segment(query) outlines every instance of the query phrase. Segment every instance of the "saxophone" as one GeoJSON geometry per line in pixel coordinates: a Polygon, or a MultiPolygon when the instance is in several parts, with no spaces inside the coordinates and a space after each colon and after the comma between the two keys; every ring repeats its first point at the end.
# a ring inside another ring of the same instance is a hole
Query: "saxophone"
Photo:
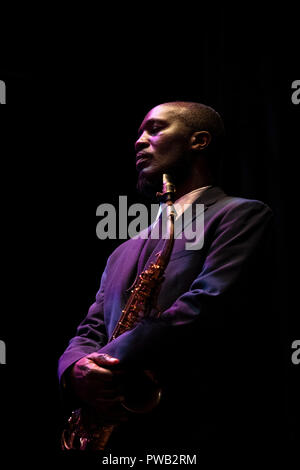
{"type": "MultiPolygon", "coordinates": [[[[166,214],[168,226],[168,233],[161,252],[157,253],[155,262],[152,262],[137,278],[130,289],[130,295],[113,332],[109,340],[112,341],[120,335],[136,326],[140,319],[149,316],[151,311],[151,317],[159,318],[161,312],[157,311],[156,303],[159,291],[164,278],[164,273],[170,258],[174,242],[174,222],[175,214],[173,203],[175,188],[169,174],[163,174],[163,189],[162,193],[157,193],[160,199],[164,201],[166,205],[166,214]],[[156,307],[154,316],[153,311],[156,307]]],[[[63,431],[61,439],[61,446],[63,450],[85,450],[100,451],[104,450],[111,434],[116,426],[115,424],[101,425],[92,410],[85,408],[81,408],[73,411],[71,416],[68,420],[68,425],[63,431]]],[[[161,390],[157,384],[153,371],[144,371],[144,375],[151,389],[151,397],[143,407],[134,407],[134,405],[123,403],[124,408],[132,412],[148,412],[160,403],[161,394],[161,390]]]]}

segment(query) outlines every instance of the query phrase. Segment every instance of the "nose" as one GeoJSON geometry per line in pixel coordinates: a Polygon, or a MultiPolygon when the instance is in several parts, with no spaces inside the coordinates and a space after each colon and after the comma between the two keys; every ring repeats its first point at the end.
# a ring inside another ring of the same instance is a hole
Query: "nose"
{"type": "Polygon", "coordinates": [[[135,149],[136,153],[148,147],[149,146],[149,142],[148,140],[147,135],[144,131],[140,136],[135,143],[135,149]]]}

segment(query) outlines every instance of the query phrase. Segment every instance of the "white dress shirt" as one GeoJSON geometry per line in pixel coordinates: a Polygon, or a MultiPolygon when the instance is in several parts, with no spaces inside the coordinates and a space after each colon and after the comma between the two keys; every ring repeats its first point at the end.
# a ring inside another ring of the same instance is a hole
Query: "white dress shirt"
{"type": "MultiPolygon", "coordinates": [[[[198,188],[182,196],[173,204],[176,214],[175,220],[176,220],[182,215],[186,208],[185,205],[190,205],[198,199],[201,194],[209,188],[213,186],[211,185],[207,186],[206,186],[198,188]]],[[[158,219],[165,206],[164,202],[160,205],[156,220],[158,219]]]]}

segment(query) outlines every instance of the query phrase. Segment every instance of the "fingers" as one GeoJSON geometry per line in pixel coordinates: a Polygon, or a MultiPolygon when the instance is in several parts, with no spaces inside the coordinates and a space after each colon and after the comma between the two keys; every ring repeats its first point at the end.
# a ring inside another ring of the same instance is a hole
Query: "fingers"
{"type": "Polygon", "coordinates": [[[115,406],[121,407],[120,405],[124,400],[122,389],[122,382],[120,379],[124,372],[113,370],[107,367],[120,362],[118,359],[105,354],[93,353],[80,359],[75,365],[72,371],[72,383],[75,391],[79,397],[85,402],[97,408],[101,408],[101,410],[105,410],[115,406]]]}
{"type": "Polygon", "coordinates": [[[107,354],[103,353],[93,353],[89,355],[89,359],[95,362],[97,365],[102,366],[111,366],[119,363],[119,359],[111,356],[107,354]]]}
{"type": "Polygon", "coordinates": [[[118,383],[120,378],[125,375],[125,371],[116,369],[111,367],[119,363],[119,359],[114,357],[109,356],[108,354],[103,354],[93,353],[88,356],[89,364],[91,371],[91,376],[93,371],[97,374],[97,373],[101,373],[103,380],[107,379],[108,380],[115,380],[116,384],[118,383]]]}
{"type": "Polygon", "coordinates": [[[89,366],[91,369],[91,374],[93,370],[97,375],[98,371],[102,375],[104,380],[107,379],[111,379],[115,376],[116,377],[124,373],[121,371],[115,370],[111,370],[110,367],[119,363],[119,359],[111,356],[107,354],[92,353],[86,357],[89,362],[89,366]]]}
{"type": "Polygon", "coordinates": [[[95,370],[90,368],[86,372],[84,382],[89,384],[89,388],[95,390],[95,393],[99,393],[120,395],[123,388],[122,382],[119,378],[119,376],[112,372],[103,368],[96,366],[95,370]]]}
{"type": "Polygon", "coordinates": [[[89,379],[92,380],[99,380],[100,376],[102,382],[111,382],[113,379],[114,373],[110,370],[103,367],[101,367],[97,365],[92,361],[90,362],[89,362],[87,366],[84,366],[84,368],[85,372],[89,374],[89,379]]]}

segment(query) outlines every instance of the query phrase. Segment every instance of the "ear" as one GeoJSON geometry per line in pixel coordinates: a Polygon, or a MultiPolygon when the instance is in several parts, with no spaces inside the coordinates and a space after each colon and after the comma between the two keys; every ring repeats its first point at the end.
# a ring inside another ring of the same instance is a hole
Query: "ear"
{"type": "Polygon", "coordinates": [[[196,133],[195,131],[191,137],[191,149],[196,150],[202,150],[208,146],[211,141],[212,138],[210,132],[206,131],[197,131],[196,133]]]}

